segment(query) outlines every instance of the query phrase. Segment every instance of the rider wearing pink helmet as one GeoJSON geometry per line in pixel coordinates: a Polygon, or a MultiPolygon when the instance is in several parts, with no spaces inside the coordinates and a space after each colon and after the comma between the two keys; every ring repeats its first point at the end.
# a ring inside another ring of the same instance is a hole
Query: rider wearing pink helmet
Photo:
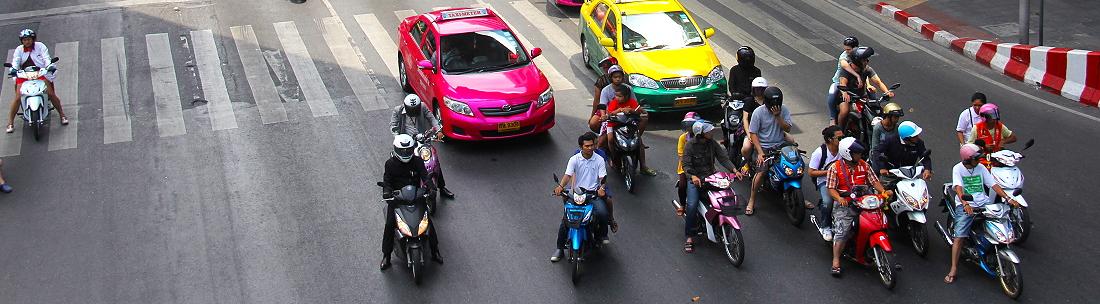
{"type": "MultiPolygon", "coordinates": [[[[681,122],[681,129],[682,133],[679,137],[677,143],[677,154],[678,158],[677,165],[677,173],[679,177],[677,184],[679,202],[685,202],[686,196],[686,187],[687,177],[684,173],[682,161],[686,143],[690,136],[690,133],[695,122],[701,119],[696,112],[687,112],[681,122]]],[[[678,213],[682,214],[683,210],[677,210],[678,213]]]]}
{"type": "MultiPolygon", "coordinates": [[[[1017,138],[1014,133],[1001,122],[999,112],[999,107],[992,103],[986,103],[980,107],[979,114],[982,118],[981,122],[977,123],[967,138],[967,143],[974,144],[980,147],[983,147],[986,154],[1000,151],[1004,145],[1016,142],[1017,138]]],[[[983,160],[982,163],[988,166],[988,160],[983,160]]]]}
{"type": "MultiPolygon", "coordinates": [[[[985,166],[979,166],[979,161],[982,157],[981,148],[973,144],[964,144],[960,149],[960,157],[962,161],[953,167],[951,187],[953,202],[950,214],[953,218],[955,223],[952,228],[951,235],[954,239],[952,250],[950,269],[943,282],[950,284],[954,282],[956,278],[958,261],[961,252],[962,244],[969,234],[974,218],[974,208],[994,202],[986,193],[986,188],[990,188],[1005,201],[1014,206],[1018,206],[1017,202],[1013,199],[998,185],[989,171],[985,166]],[[965,194],[971,196],[971,200],[963,200],[965,194]]],[[[983,110],[987,108],[983,106],[983,110]]]]}

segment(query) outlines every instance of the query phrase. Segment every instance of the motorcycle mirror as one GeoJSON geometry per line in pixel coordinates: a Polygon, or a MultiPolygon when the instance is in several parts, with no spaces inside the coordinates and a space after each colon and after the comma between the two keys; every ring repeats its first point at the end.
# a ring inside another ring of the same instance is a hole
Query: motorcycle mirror
{"type": "Polygon", "coordinates": [[[12,66],[10,63],[4,63],[3,66],[9,68],[13,67],[12,66]]]}
{"type": "Polygon", "coordinates": [[[554,174],[553,175],[553,179],[555,182],[556,183],[560,182],[559,181],[558,177],[557,177],[556,173],[554,174]]]}
{"type": "Polygon", "coordinates": [[[932,152],[932,150],[930,149],[926,149],[924,153],[922,154],[922,158],[926,158],[930,156],[932,152]]]}
{"type": "Polygon", "coordinates": [[[55,63],[59,61],[60,60],[59,57],[54,57],[51,59],[51,63],[55,63]]]}
{"type": "Polygon", "coordinates": [[[382,187],[384,187],[384,183],[382,182],[377,182],[377,186],[382,187]]]}
{"type": "Polygon", "coordinates": [[[892,84],[889,88],[892,90],[899,88],[901,85],[901,83],[896,83],[892,84]]]}
{"type": "Polygon", "coordinates": [[[1023,150],[1026,150],[1034,145],[1035,141],[1034,139],[1029,139],[1025,144],[1023,150]]]}

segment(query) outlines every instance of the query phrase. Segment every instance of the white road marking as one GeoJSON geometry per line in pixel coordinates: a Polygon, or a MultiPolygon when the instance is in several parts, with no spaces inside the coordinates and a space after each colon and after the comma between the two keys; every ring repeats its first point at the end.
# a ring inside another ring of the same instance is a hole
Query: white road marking
{"type": "Polygon", "coordinates": [[[779,54],[779,52],[750,35],[744,30],[730,22],[725,17],[721,16],[697,2],[685,0],[681,2],[689,11],[694,17],[704,19],[710,24],[718,29],[718,32],[726,34],[732,38],[738,43],[752,47],[756,52],[757,56],[770,64],[774,66],[779,66],[794,65],[793,61],[779,54]]]}
{"type": "Polygon", "coordinates": [[[146,34],[147,53],[149,60],[153,94],[156,106],[157,129],[160,137],[178,136],[186,134],[186,127],[183,117],[181,100],[171,49],[168,33],[146,34]]]}
{"type": "Polygon", "coordinates": [[[129,116],[129,106],[130,102],[128,92],[127,61],[123,36],[101,39],[102,97],[103,143],[108,144],[132,141],[131,120],[129,116]]]}
{"type": "Polygon", "coordinates": [[[324,17],[321,22],[323,35],[329,47],[364,111],[369,111],[388,108],[382,100],[374,84],[367,74],[365,60],[357,48],[353,46],[350,40],[350,35],[337,17],[324,17]]]}
{"type": "Polygon", "coordinates": [[[736,65],[736,57],[731,53],[721,47],[713,41],[709,41],[711,46],[719,60],[722,65],[727,69],[736,65]]]}
{"type": "Polygon", "coordinates": [[[380,22],[374,14],[362,14],[353,16],[366,36],[370,43],[386,65],[391,77],[398,78],[398,67],[397,58],[398,50],[393,38],[390,37],[386,28],[382,26],[380,22]]]}
{"type": "Polygon", "coordinates": [[[268,66],[264,58],[251,24],[244,26],[235,26],[230,28],[234,40],[240,57],[245,75],[255,101],[263,124],[269,124],[288,121],[288,117],[284,106],[268,70],[268,66]]]}
{"type": "Polygon", "coordinates": [[[284,52],[294,71],[299,86],[314,117],[337,115],[337,109],[311,57],[309,52],[296,27],[294,22],[279,22],[274,24],[275,30],[282,45],[284,52]]]}
{"type": "Polygon", "coordinates": [[[793,49],[815,61],[820,62],[836,60],[832,56],[818,49],[786,26],[766,13],[759,7],[752,3],[745,2],[738,0],[726,0],[717,2],[745,18],[793,49]]]}
{"type": "Polygon", "coordinates": [[[917,50],[912,46],[904,42],[904,39],[877,25],[865,17],[855,13],[849,8],[844,7],[830,0],[803,0],[801,1],[842,22],[853,24],[852,28],[862,33],[864,37],[859,37],[863,45],[870,45],[866,39],[868,37],[877,43],[877,45],[885,47],[899,53],[905,53],[917,50]],[[856,20],[863,21],[858,23],[856,20]]]}
{"type": "Polygon", "coordinates": [[[90,4],[78,5],[46,9],[13,13],[0,14],[0,21],[30,18],[42,18],[55,15],[62,15],[98,11],[144,5],[172,3],[199,2],[195,0],[123,0],[121,1],[112,1],[90,4]]]}
{"type": "Polygon", "coordinates": [[[798,9],[784,0],[760,0],[771,6],[777,11],[791,19],[801,23],[818,37],[831,44],[836,46],[839,51],[842,40],[846,35],[842,34],[798,9]]]}
{"type": "Polygon", "coordinates": [[[413,16],[417,14],[414,10],[397,10],[399,11],[394,11],[395,16],[398,18],[398,23],[409,17],[413,16]]]}
{"type": "Polygon", "coordinates": [[[79,96],[78,92],[79,68],[79,42],[66,42],[57,44],[54,49],[54,55],[62,59],[57,63],[58,71],[54,84],[56,93],[61,100],[62,105],[70,122],[65,126],[60,126],[60,117],[51,120],[56,121],[51,124],[48,151],[78,148],[77,138],[79,123],[79,96]]]}
{"type": "MultiPolygon", "coordinates": [[[[22,123],[18,121],[13,122],[15,129],[14,133],[6,133],[0,134],[0,157],[13,156],[20,154],[22,139],[22,123]]],[[[16,98],[15,94],[14,81],[11,77],[3,76],[3,82],[0,88],[0,104],[7,105],[11,102],[16,98]]],[[[14,49],[8,49],[5,62],[11,62],[14,53],[14,49]]],[[[6,110],[11,108],[0,107],[0,109],[6,109],[1,113],[7,113],[6,110]]],[[[16,119],[21,120],[17,115],[16,119]]]]}
{"type": "Polygon", "coordinates": [[[234,129],[238,127],[231,102],[225,82],[216,45],[211,30],[196,30],[190,32],[195,55],[196,65],[198,69],[205,100],[213,130],[219,130],[234,129]]]}

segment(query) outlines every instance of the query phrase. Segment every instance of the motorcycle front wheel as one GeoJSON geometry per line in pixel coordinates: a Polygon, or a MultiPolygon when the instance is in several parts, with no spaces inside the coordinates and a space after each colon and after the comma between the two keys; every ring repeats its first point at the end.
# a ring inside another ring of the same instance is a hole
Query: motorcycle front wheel
{"type": "Polygon", "coordinates": [[[623,175],[625,186],[630,193],[634,193],[635,187],[635,178],[638,171],[637,163],[633,156],[625,155],[621,157],[621,170],[623,175]]]}
{"type": "Polygon", "coordinates": [[[582,263],[581,255],[583,249],[577,251],[569,251],[572,256],[571,261],[573,262],[573,266],[571,279],[573,284],[576,285],[579,281],[582,269],[581,268],[581,261],[582,263]]]}
{"type": "MultiPolygon", "coordinates": [[[[39,141],[41,136],[40,125],[41,127],[42,123],[32,121],[30,124],[31,124],[32,131],[35,141],[39,141]]],[[[32,111],[31,115],[29,116],[33,119],[31,120],[35,120],[39,119],[39,111],[32,111]]]]}
{"type": "Polygon", "coordinates": [[[926,257],[928,250],[928,232],[927,234],[926,224],[915,221],[908,221],[908,232],[911,241],[918,256],[922,257],[926,257]]]}
{"type": "Polygon", "coordinates": [[[1022,277],[1018,264],[1014,263],[1006,257],[998,255],[997,260],[997,268],[998,278],[1002,287],[1003,292],[1012,299],[1017,299],[1022,292],[1023,287],[1022,282],[1022,277]]]}
{"type": "Polygon", "coordinates": [[[874,263],[880,278],[880,280],[886,289],[892,289],[896,284],[896,276],[894,264],[891,254],[880,247],[873,247],[874,263]]]}
{"type": "Polygon", "coordinates": [[[1026,207],[1014,207],[1009,214],[1013,227],[1014,232],[1016,236],[1016,240],[1013,244],[1017,245],[1022,244],[1027,240],[1032,229],[1030,217],[1029,213],[1026,207]]]}
{"type": "Polygon", "coordinates": [[[423,257],[421,256],[422,252],[420,249],[415,249],[411,248],[406,250],[408,254],[408,259],[407,263],[409,263],[411,274],[416,285],[420,285],[422,281],[423,271],[423,257]]]}
{"type": "Polygon", "coordinates": [[[784,205],[789,222],[796,227],[800,227],[804,220],[805,215],[804,197],[800,188],[792,188],[787,190],[787,192],[784,196],[786,199],[784,205]]]}
{"type": "Polygon", "coordinates": [[[725,253],[728,259],[734,267],[738,267],[744,262],[744,242],[740,230],[734,228],[730,225],[722,225],[723,240],[722,240],[725,253]]]}

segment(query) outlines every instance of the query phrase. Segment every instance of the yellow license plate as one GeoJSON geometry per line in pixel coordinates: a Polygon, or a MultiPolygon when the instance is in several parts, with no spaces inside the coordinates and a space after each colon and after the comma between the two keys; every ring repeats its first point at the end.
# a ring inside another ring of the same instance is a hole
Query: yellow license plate
{"type": "Polygon", "coordinates": [[[697,99],[694,97],[682,97],[674,100],[674,107],[686,107],[693,106],[697,104],[697,99]]]}
{"type": "Polygon", "coordinates": [[[515,131],[519,129],[520,127],[520,122],[518,121],[512,121],[510,122],[498,123],[497,128],[498,132],[504,132],[515,131]]]}

